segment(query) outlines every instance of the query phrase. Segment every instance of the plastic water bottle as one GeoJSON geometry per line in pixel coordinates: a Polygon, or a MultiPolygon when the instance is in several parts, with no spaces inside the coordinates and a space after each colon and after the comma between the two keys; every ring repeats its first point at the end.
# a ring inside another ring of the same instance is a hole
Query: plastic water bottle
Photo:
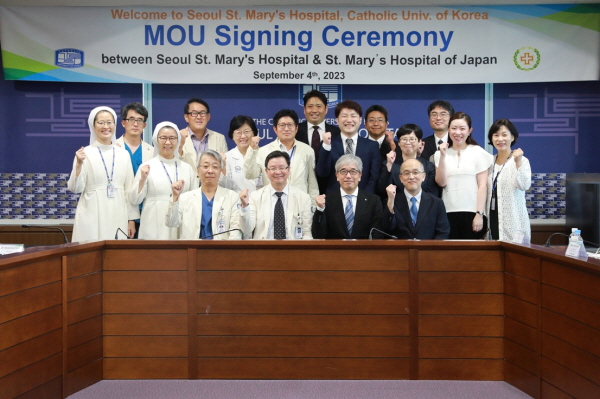
{"type": "Polygon", "coordinates": [[[570,234],[569,238],[569,242],[576,242],[583,241],[581,237],[581,232],[580,230],[576,228],[572,228],[571,234],[570,234]]]}
{"type": "Polygon", "coordinates": [[[569,237],[569,246],[567,250],[566,255],[584,259],[584,260],[588,260],[588,255],[581,235],[581,231],[576,228],[572,228],[572,231],[569,237]]]}

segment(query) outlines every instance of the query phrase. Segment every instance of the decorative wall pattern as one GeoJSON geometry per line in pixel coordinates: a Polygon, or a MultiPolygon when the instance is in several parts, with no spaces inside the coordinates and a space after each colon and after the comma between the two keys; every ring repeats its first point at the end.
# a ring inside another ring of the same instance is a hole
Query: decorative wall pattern
{"type": "MultiPolygon", "coordinates": [[[[74,218],[77,201],[79,196],[67,190],[68,173],[0,173],[0,219],[34,219],[66,220],[74,218]]],[[[532,186],[526,195],[528,209],[531,219],[565,219],[565,185],[566,173],[534,173],[532,177],[532,186]]]]}

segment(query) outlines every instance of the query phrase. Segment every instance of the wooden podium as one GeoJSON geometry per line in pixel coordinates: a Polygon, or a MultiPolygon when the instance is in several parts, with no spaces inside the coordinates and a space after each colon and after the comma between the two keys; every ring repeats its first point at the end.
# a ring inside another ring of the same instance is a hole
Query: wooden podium
{"type": "Polygon", "coordinates": [[[565,257],[557,251],[536,246],[526,247],[501,242],[471,241],[144,241],[132,240],[63,245],[0,258],[0,399],[63,398],[103,379],[410,379],[504,380],[535,398],[600,397],[600,261],[585,262],[565,257]]]}

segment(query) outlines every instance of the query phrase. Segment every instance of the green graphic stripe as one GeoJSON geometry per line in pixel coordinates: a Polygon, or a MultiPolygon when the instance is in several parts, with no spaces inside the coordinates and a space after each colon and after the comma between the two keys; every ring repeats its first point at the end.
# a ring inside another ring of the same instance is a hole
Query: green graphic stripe
{"type": "Polygon", "coordinates": [[[34,75],[35,74],[31,72],[18,69],[10,68],[4,68],[3,71],[5,80],[18,80],[26,78],[32,75],[34,75]]]}
{"type": "Polygon", "coordinates": [[[40,73],[56,69],[59,69],[52,65],[43,63],[3,50],[2,55],[5,74],[7,70],[17,71],[21,78],[31,74],[40,73]]]}
{"type": "Polygon", "coordinates": [[[558,12],[544,17],[542,18],[566,24],[578,26],[595,31],[600,32],[600,4],[590,4],[586,5],[582,4],[583,5],[578,5],[571,8],[567,11],[558,12]]]}

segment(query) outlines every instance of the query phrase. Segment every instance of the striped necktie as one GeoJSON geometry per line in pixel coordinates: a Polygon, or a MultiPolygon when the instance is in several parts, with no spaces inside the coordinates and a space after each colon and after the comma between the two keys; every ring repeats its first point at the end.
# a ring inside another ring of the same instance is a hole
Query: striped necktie
{"type": "Polygon", "coordinates": [[[348,230],[350,235],[352,234],[352,230],[354,219],[354,214],[352,200],[352,195],[346,195],[347,201],[348,199],[345,209],[345,217],[347,224],[348,230]]]}
{"type": "Polygon", "coordinates": [[[416,204],[417,200],[416,197],[412,197],[411,200],[412,204],[410,209],[410,213],[412,221],[413,226],[416,225],[417,220],[417,216],[418,212],[416,204]]]}

